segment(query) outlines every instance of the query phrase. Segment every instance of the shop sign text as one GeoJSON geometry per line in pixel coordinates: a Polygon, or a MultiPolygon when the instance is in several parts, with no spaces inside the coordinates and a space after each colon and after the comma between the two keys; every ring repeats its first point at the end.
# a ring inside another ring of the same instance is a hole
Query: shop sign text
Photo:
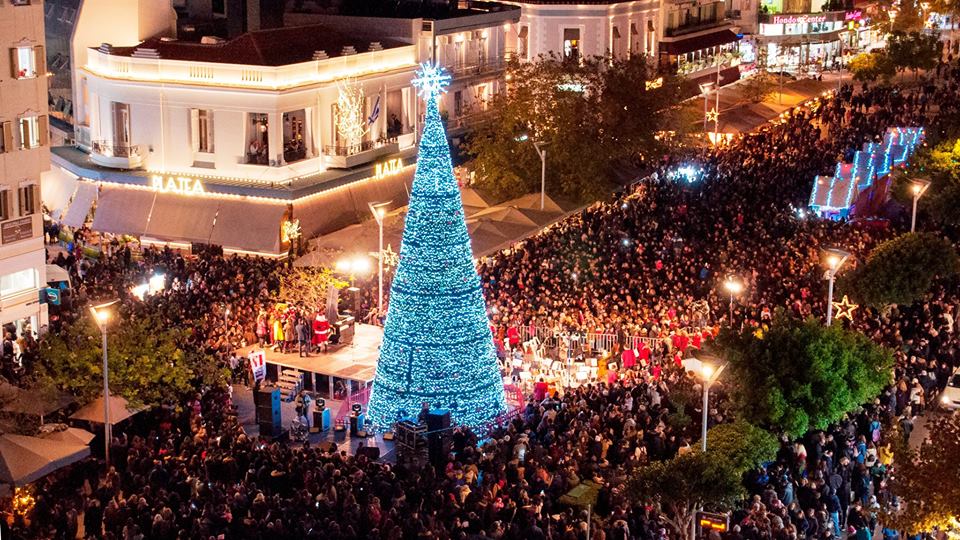
{"type": "Polygon", "coordinates": [[[403,163],[401,158],[396,158],[375,164],[374,179],[380,179],[398,174],[403,170],[403,163]]]}
{"type": "Polygon", "coordinates": [[[818,23],[826,22],[827,18],[826,15],[778,15],[773,17],[773,24],[795,24],[818,23]]]}
{"type": "Polygon", "coordinates": [[[175,176],[153,175],[151,179],[150,187],[155,190],[166,193],[172,193],[184,195],[203,194],[205,190],[202,182],[198,179],[182,176],[175,176]]]}

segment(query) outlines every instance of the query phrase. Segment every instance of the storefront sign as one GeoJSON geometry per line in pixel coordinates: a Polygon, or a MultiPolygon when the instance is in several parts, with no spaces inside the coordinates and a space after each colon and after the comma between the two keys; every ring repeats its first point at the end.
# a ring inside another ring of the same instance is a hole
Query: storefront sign
{"type": "Polygon", "coordinates": [[[152,175],[150,186],[154,190],[167,193],[172,193],[184,195],[203,194],[205,190],[202,182],[198,179],[182,176],[174,176],[152,175]]]}
{"type": "Polygon", "coordinates": [[[27,216],[19,219],[6,222],[0,226],[0,240],[2,244],[6,244],[28,239],[32,238],[32,217],[27,216]]]}
{"type": "Polygon", "coordinates": [[[401,158],[395,158],[376,164],[375,167],[374,179],[380,179],[398,174],[403,170],[403,163],[401,158]]]}
{"type": "Polygon", "coordinates": [[[862,10],[856,10],[850,11],[845,13],[845,21],[859,21],[862,17],[862,10]]]}
{"type": "Polygon", "coordinates": [[[773,24],[795,24],[818,23],[822,23],[827,21],[827,15],[777,15],[773,17],[773,24]]]}

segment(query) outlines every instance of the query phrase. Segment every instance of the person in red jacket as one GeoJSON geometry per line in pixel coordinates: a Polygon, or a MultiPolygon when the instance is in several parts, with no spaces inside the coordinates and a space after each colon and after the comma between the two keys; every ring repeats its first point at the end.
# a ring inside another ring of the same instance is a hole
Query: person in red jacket
{"type": "Polygon", "coordinates": [[[316,350],[322,349],[326,353],[327,347],[327,342],[329,337],[330,325],[328,321],[323,313],[317,313],[312,325],[313,327],[313,336],[312,343],[316,350]]]}

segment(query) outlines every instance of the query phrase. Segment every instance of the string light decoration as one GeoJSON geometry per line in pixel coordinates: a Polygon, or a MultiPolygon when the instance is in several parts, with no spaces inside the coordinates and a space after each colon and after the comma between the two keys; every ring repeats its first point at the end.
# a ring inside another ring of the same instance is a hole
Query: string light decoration
{"type": "Polygon", "coordinates": [[[359,145],[363,136],[367,133],[368,124],[364,109],[364,92],[360,85],[347,80],[337,82],[338,90],[336,125],[337,131],[346,142],[345,146],[352,146],[359,145]]]}
{"type": "Polygon", "coordinates": [[[505,396],[479,277],[475,269],[460,193],[453,172],[447,138],[438,112],[437,98],[450,79],[442,70],[430,64],[423,64],[414,82],[426,102],[426,117],[401,245],[399,263],[392,283],[383,341],[372,389],[368,412],[375,430],[387,429],[400,419],[416,417],[425,402],[431,407],[449,410],[454,423],[474,427],[480,426],[506,411],[505,396]]]}
{"type": "Polygon", "coordinates": [[[848,320],[852,321],[853,317],[853,312],[860,306],[849,301],[847,295],[844,295],[841,302],[833,302],[833,306],[836,311],[835,319],[847,318],[848,320]]]}

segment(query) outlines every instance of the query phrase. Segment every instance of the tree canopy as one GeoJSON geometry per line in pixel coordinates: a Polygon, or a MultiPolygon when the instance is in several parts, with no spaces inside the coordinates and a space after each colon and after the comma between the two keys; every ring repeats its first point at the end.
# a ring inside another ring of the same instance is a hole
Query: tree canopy
{"type": "Polygon", "coordinates": [[[844,275],[840,281],[840,290],[849,291],[856,300],[878,308],[891,304],[909,304],[920,298],[929,291],[935,279],[952,276],[960,272],[960,261],[955,250],[949,241],[929,233],[907,233],[882,243],[872,251],[864,265],[844,275]]]}
{"type": "Polygon", "coordinates": [[[862,53],[856,56],[848,62],[848,67],[852,74],[855,80],[863,82],[867,81],[872,82],[881,77],[884,81],[888,81],[896,74],[896,67],[889,55],[884,52],[874,52],[872,53],[862,53]]]}
{"type": "Polygon", "coordinates": [[[511,62],[507,71],[507,90],[493,96],[486,107],[492,116],[471,133],[465,146],[478,173],[479,185],[508,199],[540,189],[541,161],[535,143],[546,152],[546,182],[548,192],[570,200],[583,201],[595,198],[607,189],[613,169],[625,161],[637,162],[656,157],[665,143],[661,132],[680,130],[679,111],[671,107],[679,101],[679,82],[671,78],[655,78],[643,56],[635,55],[626,59],[593,58],[578,62],[563,61],[555,57],[543,57],[533,62],[511,62]]]}
{"type": "Polygon", "coordinates": [[[798,320],[780,312],[774,319],[770,328],[762,333],[755,333],[752,327],[739,332],[729,329],[722,330],[716,344],[719,354],[729,362],[729,378],[735,386],[732,397],[742,419],[793,436],[799,436],[812,429],[824,429],[861,405],[874,398],[890,382],[893,355],[858,332],[844,330],[840,324],[825,328],[816,319],[798,320]]]}
{"type": "MultiPolygon", "coordinates": [[[[113,326],[108,333],[108,367],[111,392],[122,396],[135,406],[154,406],[165,402],[179,404],[199,386],[225,380],[226,374],[218,368],[214,359],[185,344],[189,336],[187,331],[174,329],[152,317],[137,318],[123,317],[123,323],[113,326]]],[[[41,347],[38,369],[38,383],[40,387],[56,388],[72,393],[82,404],[102,395],[102,353],[100,331],[89,317],[85,316],[56,334],[49,334],[41,347]]]]}
{"type": "Polygon", "coordinates": [[[960,515],[960,462],[960,415],[955,414],[943,417],[928,417],[929,439],[916,450],[901,449],[906,454],[896,460],[896,466],[891,477],[891,492],[900,498],[900,511],[891,513],[887,518],[890,525],[913,534],[932,531],[936,526],[942,530],[960,527],[957,520],[960,515]]]}
{"type": "Polygon", "coordinates": [[[743,420],[738,420],[732,423],[720,424],[708,430],[707,438],[708,442],[708,453],[716,459],[728,463],[736,474],[740,476],[751,469],[774,458],[780,446],[777,437],[768,431],[755,426],[743,420]]]}
{"type": "Polygon", "coordinates": [[[887,37],[887,53],[893,65],[899,70],[912,70],[916,76],[921,69],[930,69],[935,67],[940,57],[942,45],[939,40],[939,34],[914,31],[908,33],[903,31],[895,30],[887,37]]]}

